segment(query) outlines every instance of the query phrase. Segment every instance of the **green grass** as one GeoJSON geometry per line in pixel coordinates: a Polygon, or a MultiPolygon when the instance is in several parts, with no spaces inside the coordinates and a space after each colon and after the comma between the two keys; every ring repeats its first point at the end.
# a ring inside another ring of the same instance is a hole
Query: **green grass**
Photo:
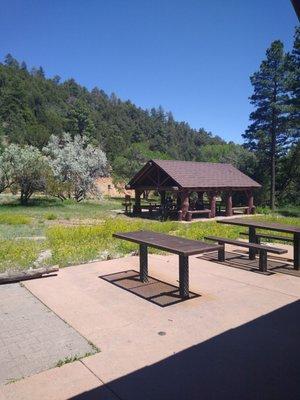
{"type": "Polygon", "coordinates": [[[34,262],[37,258],[39,254],[44,248],[45,244],[29,240],[22,240],[18,241],[10,240],[0,240],[0,273],[9,270],[19,270],[26,269],[32,266],[34,262]]]}
{"type": "MultiPolygon", "coordinates": [[[[189,225],[176,222],[161,222],[138,219],[113,218],[115,219],[108,219],[101,224],[94,226],[85,226],[71,227],[57,226],[49,228],[47,232],[47,237],[53,252],[53,263],[63,266],[85,262],[91,260],[114,258],[129,254],[139,248],[136,244],[112,238],[113,233],[140,230],[150,230],[158,232],[171,234],[193,239],[202,239],[208,235],[218,235],[236,238],[241,229],[237,227],[230,227],[218,224],[216,222],[194,223],[189,225]]],[[[160,253],[162,252],[151,248],[149,252],[160,253]]]]}
{"type": "Polygon", "coordinates": [[[28,224],[31,222],[31,218],[28,217],[28,216],[20,214],[0,214],[0,224],[17,225],[23,225],[28,224]]]}
{"type": "MultiPolygon", "coordinates": [[[[113,233],[120,231],[124,232],[145,229],[195,239],[202,239],[208,235],[221,236],[235,238],[239,237],[239,232],[246,231],[245,228],[220,224],[210,221],[185,224],[169,221],[163,222],[137,218],[129,218],[118,214],[117,210],[122,209],[121,203],[123,199],[105,199],[101,202],[89,200],[78,204],[72,200],[61,201],[57,199],[38,197],[32,199],[29,206],[20,206],[14,196],[6,196],[0,195],[0,272],[10,269],[25,269],[31,267],[41,252],[46,249],[52,249],[52,260],[46,260],[48,264],[57,264],[61,267],[91,261],[118,257],[128,254],[137,250],[138,246],[132,243],[112,238],[113,233]],[[42,240],[29,240],[38,238],[42,240]]],[[[294,225],[300,225],[300,209],[296,207],[289,207],[272,214],[266,208],[264,216],[252,216],[257,219],[294,225]]],[[[151,252],[160,252],[151,248],[151,252]]]]}
{"type": "Polygon", "coordinates": [[[60,367],[66,364],[81,360],[82,359],[88,357],[96,353],[88,352],[81,356],[77,355],[77,354],[73,356],[65,357],[64,359],[60,359],[56,364],[55,366],[58,367],[60,367]]]}
{"type": "Polygon", "coordinates": [[[62,202],[61,200],[54,198],[49,198],[42,196],[36,197],[30,200],[28,206],[20,206],[17,196],[7,195],[0,195],[0,215],[21,215],[38,219],[46,219],[51,215],[55,215],[56,219],[102,219],[113,214],[112,210],[122,209],[122,199],[109,199],[105,198],[101,201],[87,200],[78,203],[73,200],[68,199],[62,202]]]}

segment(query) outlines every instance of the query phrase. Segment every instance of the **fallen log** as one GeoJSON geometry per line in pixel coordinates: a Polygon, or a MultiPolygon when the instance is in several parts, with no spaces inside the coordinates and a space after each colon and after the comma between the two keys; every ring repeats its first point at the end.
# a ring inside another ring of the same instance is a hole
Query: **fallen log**
{"type": "Polygon", "coordinates": [[[26,270],[22,271],[7,271],[5,272],[0,274],[0,284],[14,282],[42,277],[42,275],[46,274],[50,274],[58,271],[60,267],[56,266],[52,266],[50,267],[44,267],[33,269],[26,270]]]}

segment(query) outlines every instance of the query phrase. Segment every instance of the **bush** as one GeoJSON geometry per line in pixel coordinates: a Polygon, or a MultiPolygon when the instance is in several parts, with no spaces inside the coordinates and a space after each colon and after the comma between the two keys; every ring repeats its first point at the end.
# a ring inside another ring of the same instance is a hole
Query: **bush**
{"type": "MultiPolygon", "coordinates": [[[[52,135],[47,146],[43,150],[48,156],[49,162],[55,179],[62,184],[66,184],[70,185],[70,192],[77,201],[81,201],[86,197],[88,193],[96,193],[97,189],[95,185],[95,179],[106,175],[107,169],[107,161],[105,153],[98,147],[97,149],[88,143],[87,139],[78,135],[72,139],[69,134],[65,133],[62,138],[52,135]]],[[[64,189],[61,187],[59,193],[64,189]]],[[[63,198],[61,192],[59,197],[63,198]]]]}
{"type": "Polygon", "coordinates": [[[32,146],[26,146],[22,147],[15,144],[11,144],[5,148],[0,160],[1,170],[1,175],[4,176],[8,186],[14,191],[20,190],[21,194],[20,201],[21,199],[21,204],[27,204],[29,199],[33,193],[44,189],[45,179],[49,166],[46,157],[44,157],[38,149],[32,146]]]}
{"type": "Polygon", "coordinates": [[[45,214],[45,219],[48,220],[56,220],[58,218],[56,214],[54,213],[49,213],[45,214]]]}

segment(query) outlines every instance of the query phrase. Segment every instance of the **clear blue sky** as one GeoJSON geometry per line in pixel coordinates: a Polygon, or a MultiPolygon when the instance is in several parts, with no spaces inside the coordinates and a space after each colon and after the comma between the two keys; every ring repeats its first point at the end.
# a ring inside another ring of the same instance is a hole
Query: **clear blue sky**
{"type": "Polygon", "coordinates": [[[194,128],[203,127],[228,140],[241,141],[241,135],[247,126],[250,107],[248,98],[251,93],[249,75],[257,70],[267,48],[273,40],[282,39],[287,49],[291,48],[294,29],[298,22],[290,0],[85,0],[0,0],[0,54],[1,60],[9,52],[19,60],[25,60],[28,66],[43,66],[48,76],[59,75],[64,79],[72,77],[90,89],[97,85],[108,93],[114,92],[123,99],[129,99],[139,106],[146,108],[162,105],[164,109],[172,111],[176,119],[186,121],[194,128]]]}

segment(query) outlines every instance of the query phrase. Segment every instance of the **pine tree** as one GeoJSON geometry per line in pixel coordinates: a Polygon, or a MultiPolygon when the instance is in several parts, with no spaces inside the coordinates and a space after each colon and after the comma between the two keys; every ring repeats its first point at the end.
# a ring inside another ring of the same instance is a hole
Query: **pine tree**
{"type": "Polygon", "coordinates": [[[250,115],[251,124],[243,135],[246,140],[246,147],[257,152],[258,159],[261,161],[262,171],[270,167],[270,174],[271,178],[270,187],[270,205],[273,210],[275,207],[276,161],[285,154],[290,142],[290,138],[287,129],[287,107],[286,105],[288,98],[286,86],[286,70],[284,49],[281,41],[274,41],[266,53],[266,59],[261,63],[259,71],[255,72],[250,78],[252,84],[254,89],[254,93],[250,98],[251,104],[256,108],[250,115]]]}
{"type": "Polygon", "coordinates": [[[287,59],[286,62],[288,71],[287,82],[287,90],[289,91],[290,97],[288,101],[289,111],[289,128],[291,134],[296,140],[300,138],[300,27],[297,27],[295,32],[294,39],[294,44],[293,48],[292,53],[287,55],[287,59]]]}

